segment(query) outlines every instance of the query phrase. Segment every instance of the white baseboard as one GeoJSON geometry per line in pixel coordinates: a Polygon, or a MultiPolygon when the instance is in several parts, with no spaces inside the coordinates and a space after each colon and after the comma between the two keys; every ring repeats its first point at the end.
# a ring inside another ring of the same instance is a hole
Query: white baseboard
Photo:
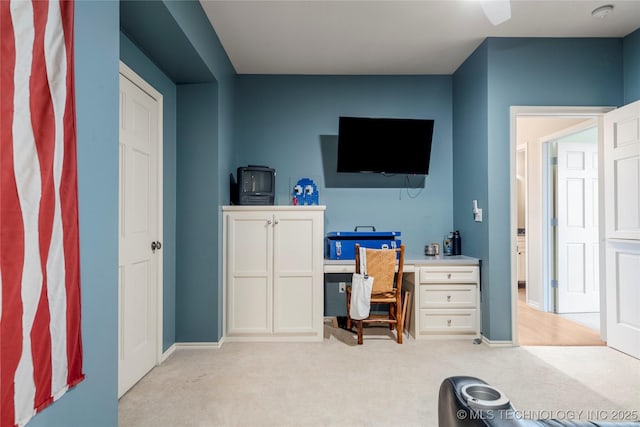
{"type": "Polygon", "coordinates": [[[172,344],[167,350],[162,353],[160,359],[160,363],[162,363],[165,361],[175,352],[176,348],[175,344],[172,344]]]}
{"type": "Polygon", "coordinates": [[[175,343],[162,353],[160,363],[161,363],[168,359],[176,350],[203,350],[220,349],[222,346],[224,340],[222,339],[218,342],[214,342],[210,343],[206,342],[193,342],[175,343]]]}
{"type": "Polygon", "coordinates": [[[220,349],[222,346],[222,341],[218,342],[186,342],[178,343],[174,344],[177,350],[203,350],[220,349]]]}
{"type": "Polygon", "coordinates": [[[486,336],[482,336],[482,342],[486,344],[491,347],[513,347],[514,345],[513,341],[509,340],[489,340],[486,336]]]}

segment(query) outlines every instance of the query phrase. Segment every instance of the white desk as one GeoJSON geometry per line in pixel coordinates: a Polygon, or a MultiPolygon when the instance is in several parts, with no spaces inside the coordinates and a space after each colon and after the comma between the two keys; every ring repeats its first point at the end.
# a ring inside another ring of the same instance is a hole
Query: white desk
{"type": "MultiPolygon", "coordinates": [[[[416,339],[480,338],[480,290],[479,259],[465,256],[405,256],[403,272],[403,289],[411,291],[412,299],[408,321],[409,332],[416,339]]],[[[324,259],[324,274],[353,273],[355,269],[355,260],[330,260],[324,259]]]]}
{"type": "MultiPolygon", "coordinates": [[[[479,265],[479,259],[462,255],[460,256],[426,256],[422,255],[414,256],[405,256],[403,272],[408,273],[413,273],[416,267],[425,266],[438,266],[475,265],[479,265]]],[[[324,259],[324,273],[353,273],[355,269],[355,260],[334,260],[324,259]]]]}

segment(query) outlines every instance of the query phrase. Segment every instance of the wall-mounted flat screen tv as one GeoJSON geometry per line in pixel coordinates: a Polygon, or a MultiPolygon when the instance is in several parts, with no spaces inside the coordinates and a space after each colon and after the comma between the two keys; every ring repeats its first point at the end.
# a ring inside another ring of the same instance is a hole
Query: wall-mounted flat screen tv
{"type": "Polygon", "coordinates": [[[337,165],[337,172],[373,172],[391,174],[428,174],[430,161],[434,120],[426,119],[384,118],[350,117],[340,116],[339,123],[337,165]]]}

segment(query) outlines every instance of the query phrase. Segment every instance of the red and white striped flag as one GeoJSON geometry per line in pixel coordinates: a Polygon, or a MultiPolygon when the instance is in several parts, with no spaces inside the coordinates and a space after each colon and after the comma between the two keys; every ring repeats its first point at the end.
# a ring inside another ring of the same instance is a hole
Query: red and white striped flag
{"type": "Polygon", "coordinates": [[[0,295],[0,427],[23,426],[38,412],[59,398],[71,387],[83,380],[80,308],[80,283],[73,47],[73,1],[15,0],[0,0],[0,282],[2,291],[0,295]]]}

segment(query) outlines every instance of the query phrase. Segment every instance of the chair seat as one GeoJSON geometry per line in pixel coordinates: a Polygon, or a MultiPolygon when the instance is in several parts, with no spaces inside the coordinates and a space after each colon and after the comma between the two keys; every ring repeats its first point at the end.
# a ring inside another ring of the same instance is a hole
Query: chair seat
{"type": "MultiPolygon", "coordinates": [[[[392,291],[376,294],[372,294],[370,298],[372,303],[376,302],[379,303],[390,303],[395,302],[397,295],[397,289],[393,289],[392,291]]],[[[351,285],[346,288],[348,294],[352,293],[351,292],[351,285]]]]}
{"type": "Polygon", "coordinates": [[[387,316],[389,315],[379,314],[370,314],[370,315],[367,319],[362,319],[361,322],[365,324],[378,323],[384,323],[392,325],[396,325],[399,323],[397,319],[391,319],[387,316]]]}
{"type": "Polygon", "coordinates": [[[372,294],[371,297],[371,302],[394,302],[396,298],[397,294],[396,289],[393,289],[393,291],[377,294],[372,294]]]}

